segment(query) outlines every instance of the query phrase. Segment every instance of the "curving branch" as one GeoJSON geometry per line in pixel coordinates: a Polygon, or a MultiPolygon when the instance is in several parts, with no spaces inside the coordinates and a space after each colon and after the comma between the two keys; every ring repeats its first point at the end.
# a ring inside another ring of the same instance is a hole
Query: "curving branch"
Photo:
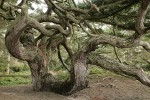
{"type": "Polygon", "coordinates": [[[45,22],[51,22],[56,24],[60,24],[60,23],[59,19],[56,18],[52,16],[42,15],[44,16],[38,16],[37,19],[40,23],[45,22]]]}
{"type": "Polygon", "coordinates": [[[47,48],[49,48],[53,50],[55,50],[59,45],[64,43],[65,42],[65,38],[60,34],[56,35],[50,38],[49,45],[48,43],[47,48]]]}
{"type": "Polygon", "coordinates": [[[108,8],[110,9],[117,5],[124,3],[124,2],[128,0],[118,0],[117,2],[113,2],[110,4],[103,5],[97,8],[100,10],[98,11],[108,8]]]}
{"type": "Polygon", "coordinates": [[[97,45],[102,44],[107,44],[120,48],[130,48],[138,46],[142,46],[149,52],[150,49],[148,44],[143,42],[140,42],[140,40],[136,40],[132,41],[131,40],[118,37],[110,35],[102,34],[101,33],[98,37],[94,37],[90,39],[82,49],[83,50],[86,52],[90,52],[96,49],[97,45]]]}
{"type": "Polygon", "coordinates": [[[66,41],[62,44],[66,50],[68,54],[72,61],[73,56],[73,52],[71,48],[69,46],[66,41]]]}
{"type": "Polygon", "coordinates": [[[87,31],[81,22],[79,25],[83,31],[89,35],[90,36],[99,36],[96,34],[91,34],[91,32],[87,31]]]}
{"type": "Polygon", "coordinates": [[[147,13],[150,1],[148,0],[142,0],[141,7],[140,6],[139,10],[136,22],[135,26],[137,33],[137,34],[142,35],[146,33],[145,31],[144,20],[147,13]]]}
{"type": "Polygon", "coordinates": [[[133,25],[129,24],[123,24],[119,23],[112,21],[114,22],[107,20],[109,19],[105,20],[107,19],[92,19],[92,21],[97,22],[99,22],[111,25],[116,26],[119,28],[127,30],[133,30],[134,32],[135,28],[135,27],[134,23],[133,25]]]}
{"type": "Polygon", "coordinates": [[[36,38],[35,38],[34,42],[36,46],[38,42],[41,38],[42,40],[42,37],[45,35],[41,34],[36,38]]]}
{"type": "Polygon", "coordinates": [[[71,72],[68,67],[67,64],[63,61],[60,51],[60,46],[57,47],[58,52],[56,53],[58,53],[58,57],[64,68],[71,74],[71,72]]]}
{"type": "MultiPolygon", "coordinates": [[[[91,15],[86,18],[86,20],[92,20],[90,21],[97,19],[103,19],[107,18],[111,16],[113,16],[119,13],[120,12],[121,12],[126,9],[134,5],[135,4],[136,4],[140,1],[136,0],[131,0],[133,1],[129,2],[124,6],[119,8],[114,11],[110,11],[112,10],[105,12],[105,14],[101,13],[103,14],[99,14],[96,16],[91,15]]],[[[103,10],[102,9],[102,11],[103,11],[103,10]]]]}
{"type": "Polygon", "coordinates": [[[36,19],[29,17],[28,16],[27,23],[28,25],[36,29],[40,32],[46,36],[50,37],[55,34],[54,33],[52,30],[47,30],[44,26],[43,24],[39,23],[36,19]]]}
{"type": "Polygon", "coordinates": [[[54,0],[46,0],[44,1],[48,2],[49,5],[53,7],[62,12],[64,12],[66,11],[59,6],[52,1],[54,0]]]}
{"type": "Polygon", "coordinates": [[[0,4],[0,8],[5,11],[6,11],[8,10],[4,8],[4,6],[5,0],[1,0],[0,4]]]}
{"type": "Polygon", "coordinates": [[[64,35],[67,35],[69,33],[67,31],[63,29],[64,28],[59,25],[46,25],[45,28],[49,30],[50,29],[56,29],[57,30],[64,35]]]}
{"type": "Polygon", "coordinates": [[[25,30],[26,30],[28,26],[27,19],[27,9],[25,5],[24,5],[21,10],[21,16],[18,16],[14,22],[12,23],[10,27],[7,31],[5,38],[5,43],[8,50],[10,54],[19,59],[23,60],[30,61],[34,59],[38,53],[38,49],[34,46],[34,43],[30,43],[30,45],[27,45],[25,46],[21,44],[20,38],[22,34],[27,34],[25,30]]]}
{"type": "Polygon", "coordinates": [[[141,46],[146,50],[149,52],[150,52],[150,44],[149,43],[144,41],[140,41],[139,44],[141,46]]]}
{"type": "Polygon", "coordinates": [[[81,22],[75,18],[71,13],[67,12],[66,14],[66,18],[72,22],[77,23],[75,24],[79,24],[81,22]]]}
{"type": "Polygon", "coordinates": [[[142,83],[148,86],[150,86],[150,80],[147,75],[146,75],[142,69],[143,68],[131,66],[123,64],[124,63],[119,63],[119,62],[103,56],[102,55],[92,54],[88,56],[88,63],[93,65],[97,65],[97,66],[110,71],[114,72],[118,74],[122,74],[120,75],[124,74],[127,75],[132,76],[138,80],[142,83]]]}
{"type": "MultiPolygon", "coordinates": [[[[115,46],[113,46],[115,55],[116,55],[116,57],[121,64],[121,61],[118,55],[117,50],[115,46]]],[[[115,37],[116,35],[115,28],[113,26],[113,33],[115,37]]]]}
{"type": "Polygon", "coordinates": [[[26,21],[26,17],[24,16],[21,17],[14,21],[18,22],[14,24],[15,25],[11,27],[7,32],[5,39],[5,43],[8,50],[10,54],[19,59],[29,61],[29,60],[33,60],[37,54],[38,53],[37,48],[32,45],[31,45],[24,47],[21,45],[20,40],[21,35],[23,34],[25,29],[26,29],[27,25],[26,21]]]}

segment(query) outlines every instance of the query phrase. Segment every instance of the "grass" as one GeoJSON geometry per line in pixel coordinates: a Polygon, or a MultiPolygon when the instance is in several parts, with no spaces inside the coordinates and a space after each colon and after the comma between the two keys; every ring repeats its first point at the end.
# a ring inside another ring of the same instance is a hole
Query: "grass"
{"type": "Polygon", "coordinates": [[[117,76],[118,75],[114,73],[100,68],[93,66],[94,67],[90,67],[89,70],[89,74],[88,78],[91,79],[98,77],[107,76],[111,76],[109,75],[113,76],[117,76]]]}
{"type": "MultiPolygon", "coordinates": [[[[0,86],[9,86],[21,84],[31,84],[31,79],[30,78],[20,77],[0,77],[0,86]]],[[[18,72],[10,74],[11,75],[30,75],[30,72],[28,71],[21,71],[23,72],[18,72]]]]}
{"type": "Polygon", "coordinates": [[[27,78],[17,77],[1,77],[0,80],[0,86],[9,86],[21,84],[30,84],[31,83],[31,79],[27,78]]]}
{"type": "MultiPolygon", "coordinates": [[[[9,86],[21,84],[31,84],[31,78],[19,77],[0,77],[0,86],[9,86]]],[[[101,69],[96,67],[90,67],[89,70],[89,74],[88,78],[91,79],[95,78],[96,77],[106,76],[113,75],[117,75],[113,73],[106,70],[101,69]]],[[[57,73],[55,77],[59,80],[65,80],[69,77],[69,73],[68,72],[63,70],[60,70],[55,72],[57,73]]],[[[16,72],[9,75],[30,75],[30,71],[22,71],[20,72],[16,72]]]]}
{"type": "Polygon", "coordinates": [[[65,80],[69,77],[69,73],[68,72],[63,70],[59,70],[57,73],[56,78],[59,80],[65,80]]]}

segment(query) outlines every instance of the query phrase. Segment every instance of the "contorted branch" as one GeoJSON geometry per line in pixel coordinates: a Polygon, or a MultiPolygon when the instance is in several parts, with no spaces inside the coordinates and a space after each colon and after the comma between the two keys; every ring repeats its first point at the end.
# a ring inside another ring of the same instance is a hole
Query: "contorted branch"
{"type": "Polygon", "coordinates": [[[50,16],[45,15],[41,16],[38,16],[37,19],[40,23],[43,22],[51,22],[56,24],[60,24],[59,18],[58,20],[57,18],[50,16]]]}
{"type": "MultiPolygon", "coordinates": [[[[54,29],[59,31],[59,33],[63,33],[61,34],[66,35],[70,33],[70,30],[64,30],[62,26],[58,25],[46,25],[44,28],[44,25],[37,21],[39,20],[40,21],[45,21],[43,20],[48,21],[54,20],[50,18],[52,17],[48,17],[51,19],[46,18],[48,19],[44,18],[40,18],[37,20],[33,18],[29,17],[28,18],[28,22],[27,20],[28,25],[36,29],[40,32],[46,36],[51,37],[53,35],[54,35],[55,32],[51,30],[54,29]]],[[[54,22],[58,23],[60,22],[56,21],[54,22]]]]}
{"type": "Polygon", "coordinates": [[[61,44],[65,42],[65,40],[63,36],[59,34],[60,35],[57,35],[52,38],[51,37],[48,45],[47,48],[52,48],[50,49],[54,50],[61,44]]]}
{"type": "Polygon", "coordinates": [[[47,30],[44,26],[43,24],[39,23],[36,19],[28,17],[27,22],[28,25],[36,29],[40,32],[46,36],[50,37],[51,36],[55,33],[51,30],[47,30]]]}
{"type": "Polygon", "coordinates": [[[71,59],[73,58],[73,51],[72,50],[68,45],[66,41],[62,44],[66,50],[68,54],[71,59]]]}
{"type": "Polygon", "coordinates": [[[67,35],[69,33],[60,26],[58,25],[46,25],[45,28],[48,29],[56,29],[57,30],[64,35],[67,35]]]}
{"type": "Polygon", "coordinates": [[[7,11],[3,6],[5,2],[5,0],[1,0],[0,4],[0,8],[5,11],[7,11]]]}
{"type": "Polygon", "coordinates": [[[97,66],[105,69],[116,73],[123,74],[135,77],[137,79],[142,83],[148,86],[150,86],[150,81],[147,76],[142,69],[142,68],[130,66],[129,65],[125,65],[122,63],[117,62],[119,61],[115,61],[109,58],[107,58],[103,56],[95,54],[92,54],[88,56],[88,63],[93,65],[97,65],[97,66]]]}
{"type": "Polygon", "coordinates": [[[60,46],[57,47],[58,51],[58,57],[64,68],[70,73],[71,73],[66,63],[63,61],[60,50],[60,46]]]}
{"type": "Polygon", "coordinates": [[[100,19],[96,18],[98,19],[90,19],[94,22],[99,22],[111,25],[116,26],[119,28],[127,30],[133,30],[134,32],[135,28],[135,25],[133,23],[133,25],[126,23],[122,24],[114,21],[112,22],[111,20],[105,19],[100,19]]]}
{"type": "Polygon", "coordinates": [[[26,9],[22,9],[22,16],[15,20],[14,24],[12,25],[10,29],[8,29],[5,39],[5,41],[7,48],[10,53],[11,54],[15,57],[19,59],[29,61],[29,60],[33,60],[38,52],[36,47],[33,45],[32,44],[25,47],[22,46],[20,42],[20,37],[25,31],[23,30],[26,30],[27,25],[26,20],[27,22],[27,18],[26,15],[24,15],[26,11],[23,11],[26,9]]]}
{"type": "MultiPolygon", "coordinates": [[[[114,45],[113,49],[114,47],[114,52],[116,56],[116,57],[121,64],[121,61],[118,55],[116,47],[114,45]]],[[[115,37],[116,35],[115,28],[113,26],[113,33],[115,37]]]]}
{"type": "MultiPolygon", "coordinates": [[[[96,34],[91,34],[91,32],[87,31],[81,22],[79,25],[83,31],[89,35],[90,36],[99,36],[96,34]]],[[[94,30],[93,27],[92,29],[94,30]]]]}
{"type": "MultiPolygon", "coordinates": [[[[127,2],[125,6],[121,7],[120,7],[114,11],[110,11],[112,10],[106,12],[106,14],[103,14],[103,13],[97,16],[92,16],[92,15],[87,17],[86,20],[92,20],[90,21],[97,19],[102,19],[107,18],[111,16],[115,15],[124,10],[132,6],[137,3],[138,0],[131,0],[133,1],[129,1],[128,4],[127,2]]],[[[106,7],[107,7],[107,6],[106,5],[106,7]]],[[[103,10],[102,9],[102,11],[103,11],[103,10]]]]}
{"type": "Polygon", "coordinates": [[[148,42],[140,41],[139,44],[140,46],[144,46],[142,47],[149,52],[150,52],[150,44],[148,42]]]}
{"type": "Polygon", "coordinates": [[[135,26],[136,30],[139,35],[145,34],[145,30],[144,23],[145,16],[148,10],[148,8],[150,1],[148,0],[142,0],[141,6],[139,10],[139,12],[137,18],[136,25],[135,26]]]}
{"type": "Polygon", "coordinates": [[[87,46],[85,46],[81,49],[87,52],[89,52],[96,49],[96,46],[100,44],[107,44],[120,48],[130,48],[138,46],[142,46],[149,52],[150,49],[148,48],[150,48],[149,43],[140,42],[140,40],[135,40],[133,41],[126,39],[114,36],[104,34],[100,34],[99,37],[94,37],[89,40],[86,45],[87,46]]]}

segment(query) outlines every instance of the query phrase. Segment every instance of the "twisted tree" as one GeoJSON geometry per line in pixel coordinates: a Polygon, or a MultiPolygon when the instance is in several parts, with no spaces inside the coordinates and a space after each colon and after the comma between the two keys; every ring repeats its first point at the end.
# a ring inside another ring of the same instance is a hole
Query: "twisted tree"
{"type": "Polygon", "coordinates": [[[10,1],[1,0],[0,5],[0,16],[5,20],[10,20],[10,25],[7,30],[5,38],[5,42],[8,50],[11,55],[17,58],[28,62],[32,76],[32,83],[34,91],[53,91],[59,93],[73,93],[87,87],[88,83],[86,78],[88,74],[87,72],[88,68],[88,64],[95,65],[110,71],[135,77],[137,79],[145,85],[150,86],[150,81],[147,76],[144,72],[141,67],[133,67],[129,65],[124,64],[118,61],[105,57],[94,52],[95,50],[99,48],[101,44],[105,45],[107,44],[119,48],[130,48],[138,46],[142,46],[147,52],[150,52],[150,44],[146,41],[142,41],[141,38],[148,34],[150,29],[149,16],[149,0],[91,0],[84,0],[80,3],[74,0],[32,0],[22,0],[18,4],[19,0],[14,0],[17,2],[13,3],[10,1]],[[58,50],[58,57],[63,65],[70,74],[70,78],[67,80],[62,82],[55,79],[49,72],[49,58],[49,54],[50,50],[58,50]],[[109,25],[117,27],[121,30],[131,31],[135,33],[127,37],[123,37],[115,36],[106,32],[99,28],[93,27],[92,23],[99,25],[103,23],[103,25],[109,25]],[[32,4],[46,5],[47,11],[38,12],[34,15],[30,14],[29,9],[32,9],[32,4]],[[63,46],[67,53],[70,60],[70,64],[66,64],[61,57],[60,46],[63,46]],[[73,39],[73,36],[80,34],[82,41],[78,42],[78,39],[74,39],[78,44],[78,48],[75,48],[68,42],[73,39]],[[38,30],[39,35],[36,34],[35,30],[38,30]],[[74,31],[78,29],[80,32],[74,31]]]}

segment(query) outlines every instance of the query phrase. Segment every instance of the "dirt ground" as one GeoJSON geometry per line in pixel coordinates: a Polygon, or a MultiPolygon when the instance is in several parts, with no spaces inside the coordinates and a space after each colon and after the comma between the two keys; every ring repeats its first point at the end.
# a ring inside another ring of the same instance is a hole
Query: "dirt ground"
{"type": "Polygon", "coordinates": [[[1,86],[0,89],[0,100],[150,100],[150,87],[148,87],[142,84],[136,80],[120,76],[108,76],[106,77],[98,77],[91,80],[93,81],[90,81],[89,87],[76,93],[71,95],[72,96],[64,96],[49,92],[36,92],[32,91],[31,85],[24,85],[4,87],[1,86]]]}

